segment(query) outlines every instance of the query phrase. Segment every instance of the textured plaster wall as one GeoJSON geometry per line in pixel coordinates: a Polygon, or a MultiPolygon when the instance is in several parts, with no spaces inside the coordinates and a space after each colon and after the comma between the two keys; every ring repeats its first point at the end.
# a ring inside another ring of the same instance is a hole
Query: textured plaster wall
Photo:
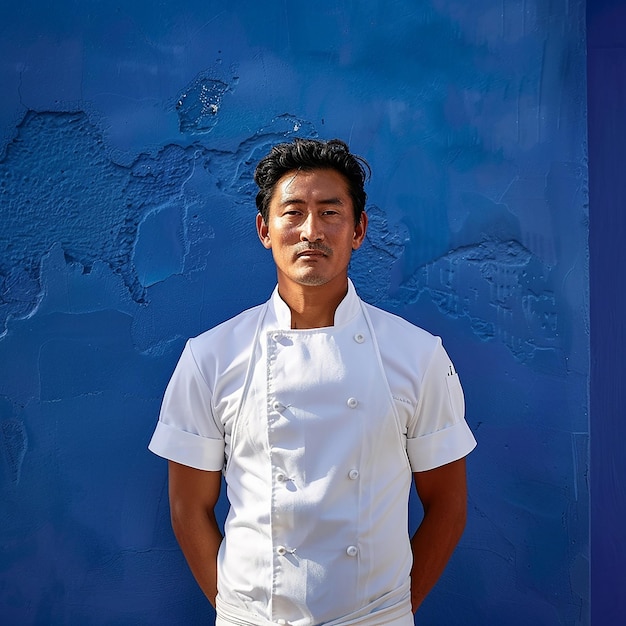
{"type": "MultiPolygon", "coordinates": [[[[465,384],[468,420],[480,444],[469,460],[470,507],[467,531],[445,575],[420,612],[420,625],[588,624],[588,365],[585,17],[583,0],[436,0],[280,2],[63,2],[0,5],[0,542],[0,614],[6,624],[202,624],[213,612],[191,579],[169,528],[165,462],[146,452],[162,393],[186,339],[269,296],[275,272],[254,231],[252,167],[274,142],[293,136],[342,137],[373,166],[368,205],[371,223],[366,245],[354,257],[351,275],[364,298],[443,336],[465,384]]],[[[421,513],[414,502],[410,521],[414,527],[421,513]]]]}

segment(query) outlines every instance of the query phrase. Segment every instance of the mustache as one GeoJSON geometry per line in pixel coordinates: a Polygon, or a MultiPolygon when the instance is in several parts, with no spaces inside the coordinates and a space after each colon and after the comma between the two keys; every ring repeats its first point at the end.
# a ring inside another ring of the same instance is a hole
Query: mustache
{"type": "Polygon", "coordinates": [[[306,251],[314,250],[319,251],[328,256],[332,255],[333,252],[332,249],[321,242],[314,241],[312,242],[301,242],[295,245],[294,251],[296,255],[306,251]]]}

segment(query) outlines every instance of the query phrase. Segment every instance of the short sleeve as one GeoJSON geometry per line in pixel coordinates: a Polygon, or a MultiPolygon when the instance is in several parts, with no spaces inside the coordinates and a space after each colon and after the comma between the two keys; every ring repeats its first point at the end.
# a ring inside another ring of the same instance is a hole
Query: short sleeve
{"type": "Polygon", "coordinates": [[[188,341],[185,347],[165,392],[157,425],[148,448],[154,453],[165,458],[194,468],[211,471],[221,471],[224,464],[224,438],[223,427],[214,417],[212,409],[212,393],[197,365],[188,341]]]}
{"type": "Polygon", "coordinates": [[[466,456],[477,445],[474,437],[465,420],[465,407],[463,391],[457,373],[439,339],[437,345],[422,381],[419,400],[415,413],[409,423],[407,434],[407,452],[413,472],[424,471],[441,466],[466,456]]]}

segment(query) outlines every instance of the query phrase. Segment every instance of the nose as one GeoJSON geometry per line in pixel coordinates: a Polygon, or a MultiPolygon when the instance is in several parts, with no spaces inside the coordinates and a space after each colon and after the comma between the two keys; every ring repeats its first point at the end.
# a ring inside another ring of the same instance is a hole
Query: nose
{"type": "Polygon", "coordinates": [[[322,225],[320,219],[312,213],[309,213],[306,218],[302,223],[300,233],[300,241],[320,241],[324,238],[322,225]]]}

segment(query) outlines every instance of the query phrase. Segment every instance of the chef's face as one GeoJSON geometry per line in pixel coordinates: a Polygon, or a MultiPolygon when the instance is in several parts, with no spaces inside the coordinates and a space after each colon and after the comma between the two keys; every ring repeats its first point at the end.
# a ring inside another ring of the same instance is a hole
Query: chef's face
{"type": "Polygon", "coordinates": [[[279,285],[288,283],[311,286],[325,285],[333,281],[345,281],[352,251],[360,247],[364,239],[367,225],[367,216],[363,212],[360,222],[355,225],[354,209],[347,182],[341,173],[331,169],[320,169],[309,171],[292,171],[284,175],[277,183],[270,204],[267,225],[261,216],[257,215],[257,230],[264,247],[272,251],[278,274],[279,285]]]}

